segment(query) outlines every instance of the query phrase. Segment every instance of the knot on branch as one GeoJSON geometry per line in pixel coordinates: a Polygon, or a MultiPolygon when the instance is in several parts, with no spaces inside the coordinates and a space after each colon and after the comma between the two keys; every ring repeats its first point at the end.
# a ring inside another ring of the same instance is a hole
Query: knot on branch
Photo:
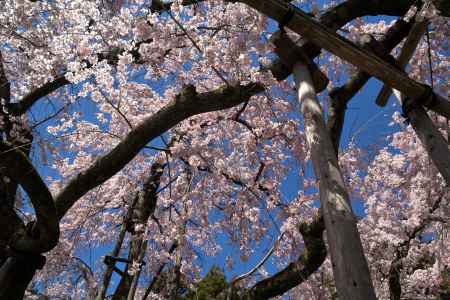
{"type": "Polygon", "coordinates": [[[193,99],[198,96],[195,85],[190,84],[186,84],[188,85],[183,85],[181,92],[176,96],[176,100],[175,98],[177,104],[182,104],[192,100],[193,99]]]}

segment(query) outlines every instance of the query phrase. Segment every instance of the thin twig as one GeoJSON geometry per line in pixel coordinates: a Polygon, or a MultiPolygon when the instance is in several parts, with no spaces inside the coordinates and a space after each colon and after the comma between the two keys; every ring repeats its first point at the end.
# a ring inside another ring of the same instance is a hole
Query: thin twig
{"type": "Polygon", "coordinates": [[[269,251],[266,254],[260,262],[252,269],[246,273],[243,274],[239,276],[232,280],[231,284],[232,286],[234,285],[239,281],[251,275],[261,267],[270,257],[273,253],[276,247],[282,239],[284,235],[284,231],[283,233],[281,233],[276,241],[269,251]]]}
{"type": "MultiPolygon", "coordinates": [[[[176,24],[185,34],[187,37],[191,42],[196,49],[203,55],[203,51],[201,49],[195,41],[189,34],[182,24],[176,20],[176,19],[170,11],[168,11],[168,13],[170,17],[176,24]]],[[[230,86],[230,84],[228,82],[218,70],[213,66],[211,66],[212,69],[221,80],[228,86],[230,86]]]]}

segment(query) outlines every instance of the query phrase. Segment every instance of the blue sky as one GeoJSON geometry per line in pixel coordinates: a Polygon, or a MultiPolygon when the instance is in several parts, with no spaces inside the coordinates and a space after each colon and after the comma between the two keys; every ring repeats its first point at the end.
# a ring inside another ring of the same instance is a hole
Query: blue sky
{"type": "MultiPolygon", "coordinates": [[[[375,103],[375,99],[381,87],[381,83],[377,79],[372,79],[350,103],[346,117],[345,126],[343,131],[341,147],[345,147],[353,137],[356,144],[364,148],[369,147],[374,144],[386,144],[388,141],[386,137],[396,129],[389,126],[392,114],[398,108],[393,98],[385,108],[379,108],[375,103]]],[[[226,256],[231,254],[235,258],[235,262],[239,261],[238,258],[238,249],[235,249],[225,238],[221,238],[223,250],[221,254],[216,257],[203,256],[198,260],[203,266],[203,272],[206,273],[213,265],[226,266],[226,256]]],[[[272,241],[265,241],[261,247],[257,249],[254,255],[246,262],[235,264],[235,268],[231,272],[224,268],[228,279],[246,272],[253,268],[264,256],[265,254],[272,245],[272,241]]],[[[113,245],[109,246],[96,247],[95,249],[85,249],[85,251],[80,251],[80,256],[95,270],[103,260],[102,257],[110,252],[113,245]]],[[[284,183],[283,193],[286,199],[292,199],[296,196],[299,189],[297,170],[293,170],[284,183]]],[[[364,208],[361,202],[354,198],[353,205],[355,213],[361,216],[364,215],[364,208]]],[[[269,259],[264,266],[269,273],[273,273],[278,270],[269,259]]],[[[110,287],[110,292],[112,292],[118,280],[118,276],[113,276],[113,283],[110,287]]],[[[270,234],[276,239],[278,234],[274,228],[270,234]]],[[[312,175],[312,168],[309,168],[310,175],[312,175]]],[[[124,268],[121,264],[120,268],[124,268]]]]}
{"type": "MultiPolygon", "coordinates": [[[[392,98],[385,108],[378,107],[375,103],[376,97],[382,86],[380,82],[372,78],[349,104],[346,116],[345,125],[342,135],[341,148],[345,148],[352,139],[359,146],[365,148],[370,148],[371,144],[384,145],[388,143],[387,136],[395,130],[395,127],[389,127],[393,111],[400,109],[392,98]]],[[[256,252],[247,262],[236,264],[234,270],[231,272],[225,269],[228,280],[232,277],[246,272],[252,268],[260,261],[267,251],[273,244],[267,240],[265,245],[256,250],[256,252]]],[[[222,243],[224,251],[216,257],[203,257],[199,260],[203,265],[204,274],[214,265],[225,266],[226,255],[231,254],[238,257],[238,251],[223,238],[222,243]]],[[[81,258],[90,265],[94,272],[102,263],[103,259],[102,257],[111,251],[112,245],[107,246],[97,247],[94,249],[84,249],[79,253],[81,258]]],[[[300,187],[297,175],[299,171],[294,169],[286,180],[283,186],[283,193],[286,199],[294,199],[300,187]]],[[[81,109],[87,118],[95,115],[96,109],[88,104],[89,101],[83,101],[83,106],[76,106],[76,110],[81,109]]],[[[353,202],[355,213],[361,216],[364,215],[364,208],[360,201],[356,200],[353,202]]],[[[44,177],[56,175],[53,171],[47,168],[38,169],[44,177]]],[[[45,111],[38,108],[33,108],[33,115],[38,119],[44,115],[45,111]]],[[[272,273],[277,270],[269,260],[265,265],[266,270],[272,273]]],[[[278,234],[274,228],[271,233],[275,240],[278,234]]],[[[110,287],[109,291],[112,292],[115,287],[114,282],[110,287]]],[[[118,279],[116,274],[112,281],[117,283],[118,279]]],[[[312,167],[307,170],[312,176],[312,167]]],[[[155,141],[151,143],[157,145],[160,141],[155,141]]],[[[49,135],[42,131],[43,137],[49,135]]],[[[371,18],[372,22],[380,18],[371,18]]],[[[162,85],[158,88],[162,91],[162,85]]],[[[35,160],[40,160],[37,156],[35,160]]],[[[240,261],[235,258],[235,262],[240,261]]],[[[388,21],[391,19],[384,19],[388,21]]]]}

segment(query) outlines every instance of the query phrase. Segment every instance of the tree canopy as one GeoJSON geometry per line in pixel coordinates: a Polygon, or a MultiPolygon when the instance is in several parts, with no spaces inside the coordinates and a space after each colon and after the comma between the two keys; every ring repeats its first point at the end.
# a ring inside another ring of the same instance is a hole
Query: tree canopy
{"type": "Polygon", "coordinates": [[[450,294],[449,188],[450,172],[449,42],[450,0],[349,0],[337,1],[239,0],[125,0],[4,0],[0,13],[0,299],[197,299],[407,299],[446,299],[450,294]],[[348,117],[359,114],[348,107],[355,103],[376,109],[356,130],[348,117]],[[376,120],[381,120],[380,128],[363,129],[376,120]]]}

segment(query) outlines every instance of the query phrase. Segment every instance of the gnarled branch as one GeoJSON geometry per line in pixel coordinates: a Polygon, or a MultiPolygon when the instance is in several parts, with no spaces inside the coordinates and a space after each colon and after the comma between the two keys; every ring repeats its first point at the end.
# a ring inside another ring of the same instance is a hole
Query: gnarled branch
{"type": "Polygon", "coordinates": [[[99,159],[85,171],[83,171],[73,178],[67,185],[56,197],[55,201],[57,209],[58,218],[62,218],[67,211],[76,201],[90,190],[106,181],[119,171],[137,155],[140,150],[144,148],[146,144],[172,127],[186,119],[197,114],[230,108],[246,101],[253,95],[264,90],[262,86],[258,84],[251,83],[251,84],[220,88],[214,91],[197,94],[193,86],[186,86],[180,94],[163,108],[137,126],[126,136],[124,140],[108,153],[99,159]]]}
{"type": "Polygon", "coordinates": [[[56,212],[56,208],[51,194],[46,185],[26,155],[18,149],[4,141],[0,141],[0,166],[2,173],[18,181],[19,183],[27,193],[34,208],[36,213],[36,222],[30,232],[18,232],[16,237],[11,239],[10,247],[14,250],[38,254],[46,252],[50,250],[57,244],[59,237],[59,224],[56,212]]]}
{"type": "Polygon", "coordinates": [[[323,220],[321,216],[317,216],[310,225],[305,223],[300,225],[299,230],[303,237],[305,248],[303,252],[295,262],[291,262],[288,266],[276,274],[257,283],[252,287],[244,292],[242,299],[267,299],[282,295],[302,283],[321,266],[326,257],[327,252],[323,238],[324,226],[323,220]]]}

